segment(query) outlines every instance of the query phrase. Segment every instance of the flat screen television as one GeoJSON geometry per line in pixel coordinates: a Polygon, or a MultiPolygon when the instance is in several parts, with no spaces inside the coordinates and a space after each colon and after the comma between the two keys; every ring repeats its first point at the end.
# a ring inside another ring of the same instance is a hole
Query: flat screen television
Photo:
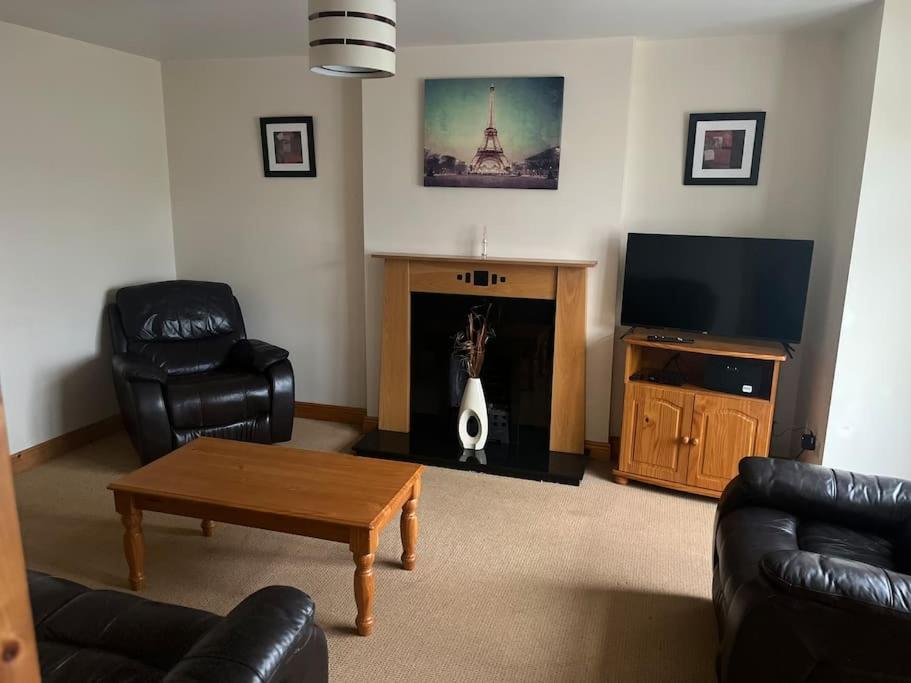
{"type": "Polygon", "coordinates": [[[802,240],[692,236],[631,233],[628,238],[620,324],[637,327],[666,328],[731,337],[775,340],[797,344],[801,339],[814,241],[802,240]]]}

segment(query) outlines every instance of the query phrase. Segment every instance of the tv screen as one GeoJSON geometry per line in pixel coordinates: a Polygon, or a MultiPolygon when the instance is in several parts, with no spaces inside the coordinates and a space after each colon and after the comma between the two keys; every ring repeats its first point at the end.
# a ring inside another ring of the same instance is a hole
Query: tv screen
{"type": "Polygon", "coordinates": [[[630,233],[628,239],[620,324],[640,327],[667,328],[732,337],[764,339],[795,343],[801,339],[813,247],[812,240],[793,240],[669,235],[630,233]]]}

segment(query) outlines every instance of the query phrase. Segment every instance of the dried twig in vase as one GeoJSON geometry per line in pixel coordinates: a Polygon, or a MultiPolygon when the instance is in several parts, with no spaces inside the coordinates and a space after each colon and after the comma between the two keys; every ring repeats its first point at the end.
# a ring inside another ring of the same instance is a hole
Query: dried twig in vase
{"type": "Polygon", "coordinates": [[[481,306],[473,307],[468,314],[466,329],[456,334],[454,341],[454,354],[460,358],[471,378],[479,378],[484,362],[487,343],[496,336],[489,324],[489,316],[492,304],[488,304],[485,311],[481,311],[481,306]]]}

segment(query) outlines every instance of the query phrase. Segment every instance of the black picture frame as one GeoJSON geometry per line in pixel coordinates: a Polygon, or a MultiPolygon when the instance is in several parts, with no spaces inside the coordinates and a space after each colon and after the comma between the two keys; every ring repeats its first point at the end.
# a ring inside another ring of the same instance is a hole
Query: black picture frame
{"type": "Polygon", "coordinates": [[[315,150],[314,122],[312,116],[286,116],[284,117],[260,117],[260,126],[264,177],[317,177],[315,150]],[[276,170],[271,167],[268,142],[268,126],[274,124],[303,124],[307,132],[307,145],[309,161],[309,169],[303,170],[276,170]]]}
{"type": "Polygon", "coordinates": [[[752,111],[750,112],[704,113],[693,113],[689,115],[689,121],[686,154],[684,162],[684,185],[758,185],[766,111],[752,111]],[[692,171],[697,142],[696,137],[698,123],[706,121],[729,121],[755,121],[756,125],[749,177],[735,178],[715,178],[693,177],[692,171]]]}

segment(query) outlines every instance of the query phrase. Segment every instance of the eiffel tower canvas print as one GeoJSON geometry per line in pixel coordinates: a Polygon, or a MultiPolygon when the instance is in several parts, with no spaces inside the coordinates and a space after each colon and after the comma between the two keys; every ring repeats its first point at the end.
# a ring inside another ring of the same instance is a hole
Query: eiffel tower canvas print
{"type": "Polygon", "coordinates": [[[424,85],[425,113],[424,142],[424,185],[430,187],[464,187],[526,189],[557,189],[559,180],[564,77],[517,77],[511,78],[427,79],[424,85]]]}

